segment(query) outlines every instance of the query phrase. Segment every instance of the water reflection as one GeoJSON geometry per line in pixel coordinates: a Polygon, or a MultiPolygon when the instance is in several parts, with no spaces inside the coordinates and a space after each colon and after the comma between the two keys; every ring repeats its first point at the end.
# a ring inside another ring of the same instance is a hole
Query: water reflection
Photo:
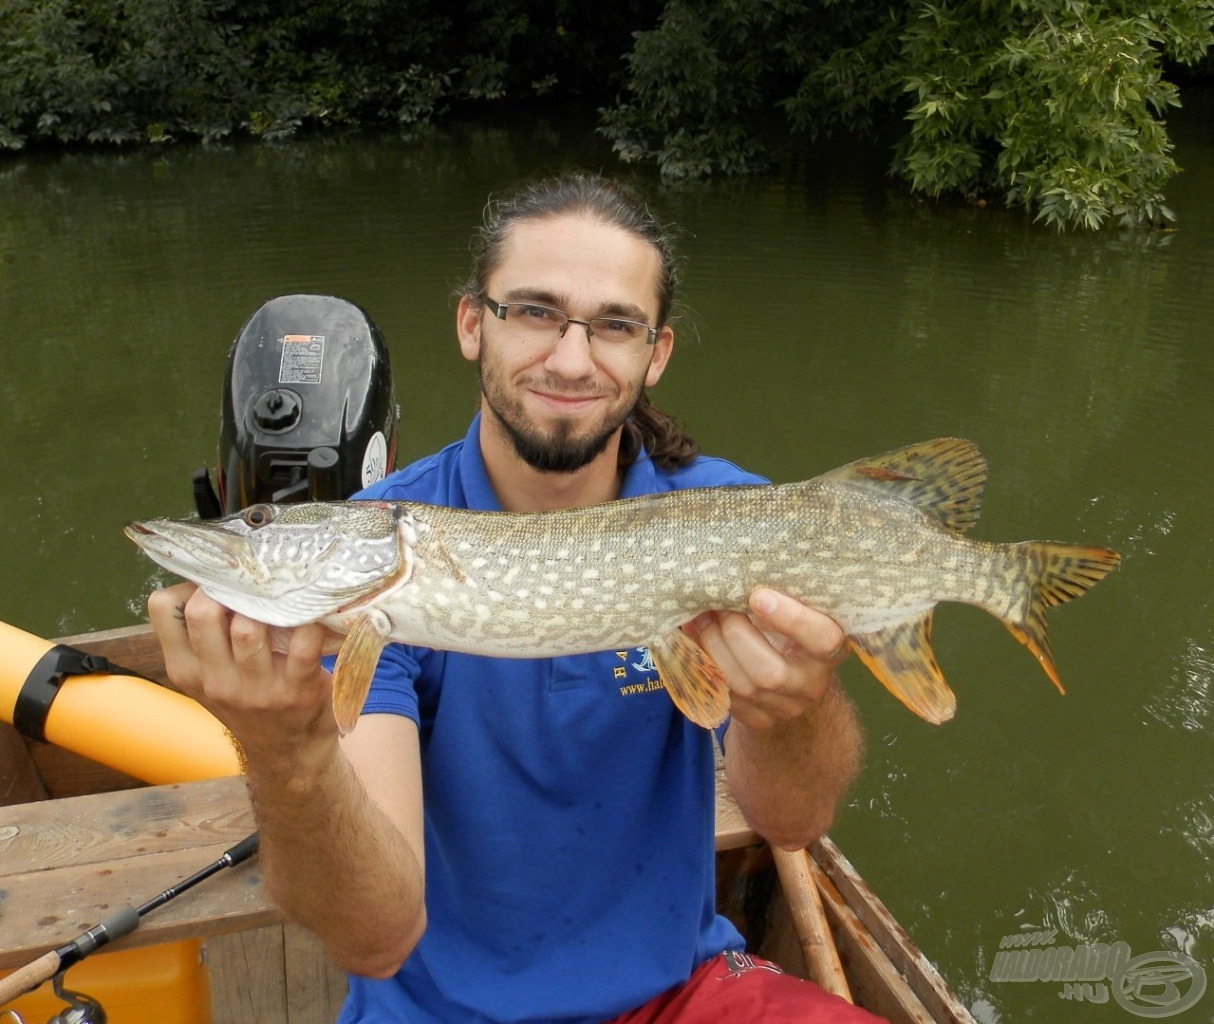
{"type": "Polygon", "coordinates": [[[1149,715],[1165,725],[1192,733],[1203,733],[1209,730],[1214,719],[1214,658],[1192,639],[1185,641],[1185,649],[1178,654],[1178,663],[1164,687],[1151,694],[1151,702],[1145,707],[1149,715]]]}

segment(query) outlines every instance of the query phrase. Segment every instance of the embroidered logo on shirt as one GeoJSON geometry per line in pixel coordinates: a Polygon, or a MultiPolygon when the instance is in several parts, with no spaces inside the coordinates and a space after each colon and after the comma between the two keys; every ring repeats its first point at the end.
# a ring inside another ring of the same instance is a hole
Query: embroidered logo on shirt
{"type": "Polygon", "coordinates": [[[655,692],[665,688],[659,676],[648,647],[639,647],[632,650],[618,650],[614,653],[621,663],[614,668],[614,677],[619,685],[620,696],[626,696],[655,692]]]}

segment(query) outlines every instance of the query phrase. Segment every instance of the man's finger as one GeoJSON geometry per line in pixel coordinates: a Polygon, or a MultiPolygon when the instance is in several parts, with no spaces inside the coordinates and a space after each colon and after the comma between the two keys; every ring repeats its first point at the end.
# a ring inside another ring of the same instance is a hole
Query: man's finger
{"type": "Polygon", "coordinates": [[[234,614],[200,590],[196,590],[186,603],[184,612],[190,643],[199,660],[215,669],[222,667],[231,668],[234,663],[229,625],[234,614]]]}
{"type": "Polygon", "coordinates": [[[162,649],[166,674],[173,687],[193,695],[198,683],[200,668],[185,620],[185,606],[197,589],[194,584],[184,583],[153,592],[148,599],[149,619],[162,649]]]}
{"type": "Polygon", "coordinates": [[[287,658],[287,670],[289,675],[309,674],[313,673],[323,654],[332,652],[328,650],[332,645],[331,641],[334,636],[327,628],[319,623],[311,623],[291,630],[286,652],[287,658]]]}
{"type": "Polygon", "coordinates": [[[835,665],[845,659],[849,651],[846,635],[838,624],[824,613],[817,611],[786,595],[768,588],[758,588],[750,596],[750,607],[758,619],[761,629],[771,629],[796,642],[814,659],[835,665]]]}

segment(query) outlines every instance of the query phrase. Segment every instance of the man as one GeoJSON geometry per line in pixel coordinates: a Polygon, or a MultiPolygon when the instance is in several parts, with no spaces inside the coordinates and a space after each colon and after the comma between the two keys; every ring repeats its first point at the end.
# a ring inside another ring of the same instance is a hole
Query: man
{"type": "MultiPolygon", "coordinates": [[[[658,686],[622,687],[618,677],[654,681],[643,649],[538,661],[480,658],[395,645],[386,650],[359,725],[342,740],[330,710],[330,679],[320,662],[323,628],[296,629],[284,655],[271,652],[264,626],[231,614],[185,584],[153,595],[149,608],[174,682],[209,707],[240,743],[261,831],[265,877],[284,913],[313,930],[352,979],[342,1022],[605,1021],[690,1020],[707,1005],[713,1020],[785,1020],[872,1020],[810,985],[722,951],[741,949],[741,936],[713,911],[713,739],[678,713],[658,686]]],[[[697,456],[694,443],[644,397],[668,367],[675,338],[668,321],[675,277],[669,241],[644,206],[603,178],[575,175],[536,184],[489,208],[475,273],[459,301],[456,324],[461,353],[480,367],[481,407],[465,439],[375,485],[361,496],[514,511],[566,508],[661,490],[759,481],[726,462],[697,456]]],[[[751,825],[772,842],[795,849],[824,833],[859,761],[860,728],[833,672],[846,647],[835,622],[781,594],[763,588],[751,596],[753,618],[737,613],[707,614],[685,627],[724,672],[731,690],[732,716],[720,732],[730,785],[751,825]]]]}

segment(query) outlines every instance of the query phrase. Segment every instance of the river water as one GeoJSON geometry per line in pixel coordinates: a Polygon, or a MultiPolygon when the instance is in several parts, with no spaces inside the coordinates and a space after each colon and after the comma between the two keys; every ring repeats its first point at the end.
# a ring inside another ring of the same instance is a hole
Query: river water
{"type": "MultiPolygon", "coordinates": [[[[1059,697],[1030,655],[994,620],[970,607],[944,606],[936,616],[935,649],[960,703],[954,722],[933,728],[904,711],[853,658],[843,672],[868,729],[867,766],[832,834],[981,1021],[1129,1022],[1150,1006],[1053,981],[1001,979],[995,957],[1009,936],[1055,931],[1040,947],[1124,942],[1135,955],[1181,951],[1214,968],[1214,743],[1214,526],[1214,465],[1214,94],[1193,93],[1171,122],[1183,173],[1168,190],[1180,227],[1173,233],[1058,234],[999,208],[920,203],[884,175],[885,151],[843,142],[807,148],[788,175],[739,184],[667,188],[641,181],[663,217],[680,224],[686,261],[676,361],[652,397],[681,418],[705,448],[779,480],[801,479],[863,456],[943,434],[973,438],[991,464],[984,513],[974,535],[991,541],[1044,537],[1107,544],[1123,553],[1123,567],[1084,600],[1050,613],[1054,648],[1068,695],[1059,697]]],[[[452,291],[468,269],[467,238],[489,192],[532,174],[570,166],[619,169],[591,134],[545,122],[511,130],[459,124],[412,143],[393,139],[2,158],[0,180],[0,620],[48,637],[136,622],[158,577],[121,534],[127,519],[190,512],[190,471],[214,460],[226,350],[245,319],[271,295],[296,291],[338,294],[362,304],[387,337],[402,409],[402,464],[462,434],[475,402],[475,376],[454,347],[452,291]]],[[[1214,1020],[1214,990],[1174,1020],[1214,1020]]]]}

